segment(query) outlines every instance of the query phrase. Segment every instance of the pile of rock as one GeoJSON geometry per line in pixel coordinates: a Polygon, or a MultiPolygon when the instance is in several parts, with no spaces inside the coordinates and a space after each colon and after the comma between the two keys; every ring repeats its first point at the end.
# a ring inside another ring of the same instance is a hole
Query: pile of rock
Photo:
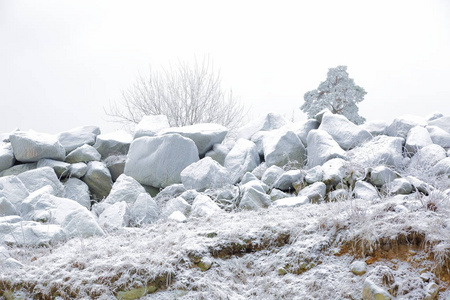
{"type": "Polygon", "coordinates": [[[435,115],[428,120],[412,116],[405,116],[395,119],[392,123],[374,122],[358,126],[339,115],[323,112],[303,123],[290,123],[280,115],[269,114],[238,129],[237,140],[224,142],[228,129],[218,124],[200,124],[176,128],[169,126],[166,116],[146,116],[136,128],[134,136],[122,131],[102,135],[96,126],[81,127],[55,135],[33,132],[14,131],[2,142],[0,150],[0,242],[35,245],[54,242],[77,236],[103,235],[106,231],[128,226],[140,226],[160,220],[171,220],[182,222],[190,217],[203,217],[233,209],[258,209],[268,207],[294,206],[356,197],[372,201],[386,195],[407,194],[418,192],[428,195],[434,187],[423,180],[423,175],[448,177],[450,173],[450,126],[450,117],[435,115]]]}

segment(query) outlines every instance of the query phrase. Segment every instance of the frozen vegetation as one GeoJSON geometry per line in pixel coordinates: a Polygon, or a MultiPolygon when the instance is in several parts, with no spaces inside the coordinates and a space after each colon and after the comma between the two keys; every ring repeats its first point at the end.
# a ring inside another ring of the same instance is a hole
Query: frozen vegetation
{"type": "Polygon", "coordinates": [[[236,141],[226,139],[227,128],[212,123],[169,129],[162,116],[144,118],[134,136],[121,132],[103,135],[95,125],[77,128],[55,135],[31,132],[13,132],[2,142],[0,150],[0,299],[365,299],[450,299],[450,157],[450,132],[448,117],[436,114],[428,118],[404,115],[389,123],[380,121],[357,125],[342,116],[320,111],[314,118],[302,123],[291,123],[275,113],[264,116],[238,129],[236,141]]]}

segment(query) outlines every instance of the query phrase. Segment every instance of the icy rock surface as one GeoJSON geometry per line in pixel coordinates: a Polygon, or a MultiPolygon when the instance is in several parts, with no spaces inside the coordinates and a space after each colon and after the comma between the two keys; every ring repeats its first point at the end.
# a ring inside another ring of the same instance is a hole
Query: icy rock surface
{"type": "Polygon", "coordinates": [[[238,139],[235,145],[225,158],[224,166],[227,168],[230,173],[230,177],[233,183],[238,182],[246,172],[250,172],[256,168],[260,163],[260,158],[256,146],[253,142],[243,139],[238,139]]]}
{"type": "Polygon", "coordinates": [[[133,178],[122,173],[113,185],[111,190],[109,194],[104,201],[105,203],[114,204],[118,202],[125,202],[129,204],[133,204],[139,196],[141,194],[146,192],[143,186],[133,178]]]}
{"type": "Polygon", "coordinates": [[[88,209],[90,209],[91,205],[91,203],[89,191],[89,187],[84,182],[79,179],[75,178],[69,178],[64,184],[64,197],[73,200],[77,202],[88,209]]]}
{"type": "Polygon", "coordinates": [[[48,158],[63,161],[65,158],[65,149],[59,142],[57,137],[53,135],[31,131],[26,132],[24,131],[17,131],[9,135],[15,158],[19,161],[24,162],[36,162],[43,158],[48,158]]]}
{"type": "Polygon", "coordinates": [[[302,165],[306,158],[306,150],[303,145],[301,141],[293,131],[289,131],[279,134],[275,131],[267,137],[263,142],[263,150],[266,163],[268,167],[275,165],[282,167],[290,162],[295,162],[302,165]]]}
{"type": "Polygon", "coordinates": [[[411,154],[415,153],[422,148],[430,145],[434,143],[433,142],[427,129],[421,126],[416,126],[412,128],[411,128],[407,135],[405,147],[407,151],[411,154]]]}
{"type": "Polygon", "coordinates": [[[134,139],[144,136],[149,136],[149,137],[157,135],[161,130],[171,127],[170,126],[168,119],[165,115],[147,115],[149,116],[144,116],[141,120],[136,126],[134,135],[134,139]]]}
{"type": "Polygon", "coordinates": [[[307,140],[308,148],[307,146],[308,163],[308,167],[311,168],[320,165],[333,158],[345,158],[345,152],[333,138],[325,131],[318,129],[316,130],[311,130],[308,135],[307,140]]]}
{"type": "Polygon", "coordinates": [[[85,144],[75,149],[69,153],[66,157],[65,161],[69,163],[87,162],[92,161],[100,161],[101,157],[101,154],[92,146],[85,144]]]}
{"type": "Polygon", "coordinates": [[[57,195],[62,195],[64,188],[61,182],[60,182],[53,169],[49,167],[44,167],[28,171],[17,175],[18,179],[23,183],[26,188],[30,193],[35,191],[45,186],[50,185],[54,190],[57,195]]]}
{"type": "Polygon", "coordinates": [[[194,189],[201,192],[210,189],[221,188],[227,185],[232,183],[228,170],[210,157],[206,157],[186,167],[181,173],[181,181],[186,188],[187,189],[194,189]]]}
{"type": "Polygon", "coordinates": [[[428,122],[424,118],[412,115],[404,115],[394,119],[391,124],[387,127],[386,132],[387,135],[393,137],[400,137],[406,139],[407,136],[410,129],[416,126],[420,126],[424,127],[428,125],[428,122]]]}
{"type": "Polygon", "coordinates": [[[257,119],[240,128],[237,133],[238,138],[250,140],[254,134],[260,131],[268,131],[272,130],[277,129],[289,123],[282,115],[274,113],[270,113],[257,119]]]}
{"type": "Polygon", "coordinates": [[[12,148],[9,144],[7,145],[1,146],[1,143],[0,145],[0,172],[1,172],[13,166],[15,162],[15,158],[14,155],[12,148]]]}
{"type": "Polygon", "coordinates": [[[64,148],[66,153],[68,153],[85,144],[90,145],[94,145],[97,135],[101,134],[99,127],[95,126],[85,126],[81,127],[77,127],[67,131],[58,134],[58,139],[60,143],[64,148]]]}
{"type": "Polygon", "coordinates": [[[97,199],[101,199],[106,198],[109,194],[111,190],[113,184],[110,173],[104,163],[95,161],[92,161],[87,164],[88,169],[87,169],[86,173],[82,179],[89,187],[89,189],[93,197],[97,199]]]}
{"type": "Polygon", "coordinates": [[[124,131],[116,131],[106,134],[101,134],[97,136],[95,144],[92,146],[101,154],[101,158],[104,159],[112,155],[126,155],[128,152],[131,143],[133,139],[131,135],[124,131]]]}

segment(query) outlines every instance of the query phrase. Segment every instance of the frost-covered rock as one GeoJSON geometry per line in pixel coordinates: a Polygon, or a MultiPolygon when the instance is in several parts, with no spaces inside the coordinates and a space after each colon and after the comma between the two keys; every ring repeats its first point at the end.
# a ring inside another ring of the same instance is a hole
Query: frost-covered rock
{"type": "Polygon", "coordinates": [[[9,257],[0,264],[1,267],[7,269],[5,268],[14,269],[20,269],[24,267],[24,265],[18,261],[10,257],[9,257]]]}
{"type": "Polygon", "coordinates": [[[275,189],[275,188],[271,190],[270,195],[271,201],[275,201],[280,199],[292,197],[293,195],[286,193],[278,189],[275,189]]]}
{"type": "Polygon", "coordinates": [[[362,261],[354,261],[350,266],[350,270],[353,274],[358,275],[364,275],[367,271],[367,266],[366,262],[362,261]]]}
{"type": "Polygon", "coordinates": [[[161,130],[171,127],[170,126],[168,119],[165,115],[147,115],[142,118],[140,122],[136,125],[134,135],[134,139],[144,136],[149,136],[149,137],[157,135],[161,130]]]}
{"type": "Polygon", "coordinates": [[[188,190],[182,193],[180,196],[181,197],[187,202],[191,205],[197,196],[201,194],[195,190],[191,189],[192,190],[188,190]]]}
{"type": "Polygon", "coordinates": [[[450,157],[445,157],[447,158],[443,159],[433,166],[432,171],[435,175],[449,175],[450,178],[450,157]]]}
{"type": "Polygon", "coordinates": [[[3,177],[0,177],[0,199],[3,198],[12,204],[18,209],[20,208],[20,205],[25,198],[29,196],[29,193],[27,189],[20,179],[16,176],[7,176],[3,177]]]}
{"type": "Polygon", "coordinates": [[[15,161],[13,150],[10,144],[2,146],[0,145],[0,172],[4,171],[4,170],[8,169],[14,165],[15,161]]]}
{"type": "Polygon", "coordinates": [[[356,147],[369,140],[372,139],[372,135],[368,131],[363,129],[350,121],[343,115],[328,113],[324,113],[319,129],[327,132],[339,145],[342,149],[347,150],[356,147]]]}
{"type": "Polygon", "coordinates": [[[159,209],[155,201],[149,194],[145,193],[141,193],[137,198],[133,204],[130,209],[130,225],[135,226],[140,226],[144,224],[148,224],[153,223],[157,221],[159,217],[159,209]]]}
{"type": "Polygon", "coordinates": [[[203,156],[210,150],[211,150],[214,144],[220,144],[224,139],[228,132],[228,129],[222,125],[209,123],[202,123],[188,126],[180,127],[172,127],[161,131],[160,134],[179,134],[194,141],[198,151],[199,156],[203,156]]]}
{"type": "Polygon", "coordinates": [[[191,211],[191,205],[190,205],[181,197],[175,197],[177,198],[170,199],[166,204],[162,211],[162,217],[165,218],[169,217],[173,212],[178,211],[182,213],[185,217],[187,217],[191,211]]]}
{"type": "Polygon", "coordinates": [[[242,193],[244,193],[249,189],[257,189],[255,190],[262,192],[260,193],[265,193],[269,192],[270,189],[271,188],[262,182],[256,179],[256,180],[249,181],[244,184],[241,184],[240,188],[242,193]]]}
{"type": "Polygon", "coordinates": [[[94,145],[96,138],[100,133],[100,129],[96,126],[84,126],[82,127],[77,127],[72,129],[68,131],[62,132],[58,134],[58,139],[61,144],[65,149],[65,153],[68,153],[81,146],[85,144],[90,145],[94,145]]]}
{"type": "Polygon", "coordinates": [[[344,181],[344,180],[348,175],[348,173],[346,165],[347,164],[345,160],[341,158],[334,158],[329,160],[322,165],[323,174],[323,178],[322,180],[325,184],[334,186],[344,181]]]}
{"type": "Polygon", "coordinates": [[[319,128],[320,124],[317,120],[313,119],[309,119],[304,123],[302,125],[299,129],[295,131],[295,132],[300,139],[302,141],[303,145],[307,146],[307,137],[310,131],[319,128]]]}
{"type": "Polygon", "coordinates": [[[141,194],[146,192],[143,186],[137,181],[133,178],[122,173],[113,185],[111,190],[109,194],[104,201],[106,203],[114,204],[118,202],[124,202],[129,204],[133,204],[140,195],[141,194]]]}
{"type": "Polygon", "coordinates": [[[306,196],[310,201],[312,203],[322,202],[324,199],[326,195],[326,185],[322,182],[317,182],[299,191],[298,196],[306,196]]]}
{"type": "Polygon", "coordinates": [[[246,189],[243,195],[239,204],[239,208],[241,209],[252,210],[257,210],[261,208],[265,208],[269,206],[271,202],[270,196],[263,192],[253,187],[251,187],[246,189]]]}
{"type": "Polygon", "coordinates": [[[369,121],[361,125],[359,125],[360,127],[361,128],[369,132],[372,136],[385,135],[386,135],[386,130],[389,125],[390,125],[387,121],[381,120],[375,120],[373,121],[369,121]]]}
{"type": "Polygon", "coordinates": [[[427,121],[424,118],[412,115],[404,115],[394,119],[390,125],[386,129],[386,135],[393,137],[400,137],[406,139],[407,135],[411,128],[416,126],[420,126],[424,127],[428,125],[427,121]]]}
{"type": "Polygon", "coordinates": [[[428,169],[447,157],[445,149],[440,146],[435,144],[430,145],[426,146],[417,151],[417,152],[411,159],[409,164],[410,168],[428,169]]]}
{"type": "Polygon", "coordinates": [[[65,149],[59,142],[57,137],[49,134],[30,131],[16,131],[9,135],[15,158],[19,161],[24,162],[36,162],[43,158],[48,158],[63,161],[65,158],[65,149]]]}
{"type": "Polygon", "coordinates": [[[210,189],[221,188],[227,185],[232,183],[228,170],[210,157],[205,157],[199,161],[191,164],[184,169],[181,173],[181,180],[184,186],[188,189],[194,189],[198,191],[205,191],[206,189],[210,189]]]}
{"type": "Polygon", "coordinates": [[[318,129],[316,130],[311,130],[308,135],[307,140],[308,167],[312,168],[318,165],[321,165],[327,161],[333,158],[345,158],[345,152],[333,138],[325,131],[318,129]]]}
{"type": "Polygon", "coordinates": [[[53,169],[49,167],[43,167],[38,169],[27,171],[16,176],[20,179],[26,188],[30,193],[35,191],[49,184],[54,190],[56,195],[63,195],[64,188],[62,184],[57,177],[53,169]]]}
{"type": "Polygon", "coordinates": [[[394,298],[384,289],[380,286],[376,284],[372,281],[370,279],[366,279],[364,282],[362,297],[363,300],[390,300],[394,298]]]}
{"type": "Polygon", "coordinates": [[[362,181],[358,181],[355,183],[355,187],[353,191],[356,198],[367,200],[373,200],[379,198],[378,192],[376,188],[374,186],[367,182],[362,181]]]}
{"type": "Polygon", "coordinates": [[[170,214],[167,218],[168,221],[173,221],[175,222],[182,223],[187,221],[187,218],[182,212],[178,211],[174,211],[174,212],[170,214]]]}
{"type": "Polygon", "coordinates": [[[65,161],[69,163],[87,162],[92,161],[100,161],[101,157],[101,154],[92,146],[85,144],[75,149],[69,153],[66,157],[65,161]]]}
{"type": "Polygon", "coordinates": [[[275,165],[274,165],[270,167],[264,172],[264,173],[261,179],[262,182],[269,186],[273,186],[280,176],[286,172],[281,168],[275,165]]]}
{"type": "Polygon", "coordinates": [[[207,217],[222,212],[222,211],[218,205],[213,201],[212,201],[210,197],[203,195],[198,195],[193,202],[190,216],[193,217],[207,217]]]}
{"type": "Polygon", "coordinates": [[[435,120],[444,116],[442,113],[438,112],[434,112],[426,116],[427,123],[428,122],[435,120]]]}
{"type": "Polygon", "coordinates": [[[37,204],[44,195],[52,195],[56,194],[52,186],[48,185],[47,185],[31,193],[22,201],[18,207],[20,209],[20,213],[24,218],[29,219],[34,215],[34,210],[36,210],[36,206],[37,204]]]}
{"type": "Polygon", "coordinates": [[[443,117],[432,120],[428,122],[428,125],[432,126],[436,126],[444,130],[448,133],[450,133],[450,116],[443,116],[443,117]]]}
{"type": "Polygon", "coordinates": [[[28,163],[17,165],[15,165],[1,172],[0,173],[0,177],[6,176],[17,175],[23,173],[27,171],[33,170],[37,168],[37,162],[33,162],[35,163],[28,163]]]}
{"type": "Polygon", "coordinates": [[[277,165],[277,166],[281,167],[287,164],[287,163],[296,161],[301,166],[306,158],[306,151],[301,141],[298,137],[293,131],[289,131],[278,134],[276,130],[276,134],[271,134],[270,137],[265,139],[263,143],[263,150],[265,159],[267,166],[277,165]]]}
{"type": "Polygon", "coordinates": [[[87,164],[81,162],[79,163],[71,164],[69,170],[69,177],[80,178],[82,178],[86,173],[88,168],[87,164]]]}
{"type": "Polygon", "coordinates": [[[95,161],[92,161],[87,164],[88,168],[85,175],[82,179],[89,187],[89,189],[93,197],[97,199],[101,199],[106,198],[109,194],[113,185],[110,173],[104,163],[95,161]]]}
{"type": "Polygon", "coordinates": [[[121,228],[129,225],[129,211],[127,203],[122,201],[123,202],[117,202],[113,204],[107,208],[101,213],[99,217],[98,222],[100,226],[106,229],[112,230],[121,228]]]}
{"type": "Polygon", "coordinates": [[[226,145],[220,144],[214,144],[212,150],[208,151],[205,155],[205,157],[210,157],[216,161],[223,166],[224,164],[225,158],[231,149],[229,149],[226,145]]]}
{"type": "Polygon", "coordinates": [[[428,131],[430,135],[431,139],[433,143],[445,148],[449,148],[450,146],[450,133],[436,126],[427,126],[426,128],[428,131]]]}
{"type": "Polygon", "coordinates": [[[413,188],[414,189],[426,195],[430,194],[434,189],[434,187],[427,183],[415,177],[411,176],[407,176],[406,178],[413,188]]]}
{"type": "Polygon", "coordinates": [[[112,155],[126,155],[130,147],[130,143],[132,142],[133,138],[130,134],[122,130],[117,131],[106,134],[101,134],[97,136],[96,141],[93,147],[101,154],[101,158],[104,159],[112,155]]]}
{"type": "Polygon", "coordinates": [[[3,225],[0,219],[0,243],[5,243],[18,246],[42,246],[60,242],[66,240],[66,233],[60,225],[52,224],[42,224],[38,222],[29,221],[25,221],[3,225]],[[2,227],[6,229],[3,233],[1,229],[2,227]]]}
{"type": "Polygon", "coordinates": [[[237,136],[239,138],[250,140],[254,134],[260,131],[269,131],[280,128],[288,123],[288,122],[282,115],[274,113],[270,113],[253,121],[238,129],[237,136]]]}
{"type": "Polygon", "coordinates": [[[4,197],[0,196],[0,217],[8,216],[13,215],[17,215],[19,214],[15,206],[8,200],[4,197]]]}
{"type": "Polygon", "coordinates": [[[264,173],[267,169],[268,168],[265,162],[263,162],[255,168],[251,173],[256,177],[259,179],[261,179],[264,173]]]}
{"type": "Polygon", "coordinates": [[[61,224],[62,228],[64,229],[65,233],[68,238],[77,237],[81,237],[85,238],[93,236],[102,236],[105,234],[97,222],[94,216],[86,209],[77,209],[67,214],[61,224]]]}
{"type": "Polygon", "coordinates": [[[256,146],[253,142],[243,139],[238,139],[235,145],[225,158],[224,166],[227,168],[230,173],[230,177],[233,183],[238,182],[246,172],[250,172],[257,167],[260,163],[260,158],[256,146]]]}
{"type": "Polygon", "coordinates": [[[344,200],[349,198],[349,194],[348,190],[341,188],[339,189],[337,189],[328,193],[328,200],[331,201],[339,201],[344,200]]]}
{"type": "Polygon", "coordinates": [[[392,181],[397,178],[397,176],[395,172],[389,168],[385,166],[378,166],[371,171],[370,176],[370,182],[374,185],[378,187],[380,187],[387,183],[391,182],[392,181]]]}
{"type": "Polygon", "coordinates": [[[310,199],[308,197],[304,196],[299,196],[301,197],[292,197],[284,198],[277,200],[275,200],[272,204],[273,207],[295,207],[310,203],[310,199]]]}
{"type": "Polygon", "coordinates": [[[170,134],[161,136],[137,138],[131,145],[127,160],[125,166],[124,174],[132,177],[142,184],[160,188],[166,187],[176,183],[181,183],[181,177],[180,173],[189,165],[199,160],[197,147],[193,141],[178,134],[170,134]]]}
{"type": "Polygon", "coordinates": [[[244,185],[248,183],[248,182],[255,181],[259,181],[259,180],[253,173],[247,172],[243,175],[243,176],[240,182],[241,185],[244,185]]]}
{"type": "Polygon", "coordinates": [[[324,176],[324,171],[322,167],[323,166],[317,166],[315,167],[310,169],[306,171],[305,177],[305,181],[309,184],[311,184],[317,182],[322,181],[324,176]]]}
{"type": "Polygon", "coordinates": [[[70,168],[70,164],[64,162],[51,159],[40,159],[37,164],[37,168],[47,167],[51,167],[53,169],[59,179],[60,178],[69,175],[70,168]]]}
{"type": "Polygon", "coordinates": [[[104,161],[111,174],[112,180],[115,182],[122,173],[123,175],[127,156],[123,155],[112,155],[107,158],[104,161]]]}
{"type": "Polygon", "coordinates": [[[277,180],[274,184],[273,187],[279,189],[283,191],[291,191],[295,190],[293,185],[298,182],[302,181],[305,175],[304,174],[301,170],[291,170],[282,174],[277,180]]]}
{"type": "Polygon", "coordinates": [[[428,131],[425,127],[420,126],[416,126],[412,128],[411,128],[407,135],[405,146],[406,150],[411,154],[415,153],[420,149],[426,146],[433,144],[433,142],[428,131]]]}
{"type": "Polygon", "coordinates": [[[365,166],[377,166],[384,165],[396,167],[403,165],[403,157],[402,153],[404,138],[392,137],[382,135],[376,137],[357,148],[351,150],[346,154],[350,161],[365,166]]]}
{"type": "Polygon", "coordinates": [[[399,195],[397,194],[407,195],[411,193],[412,191],[412,186],[410,182],[407,179],[403,178],[397,178],[383,186],[383,191],[391,195],[399,195]]]}
{"type": "Polygon", "coordinates": [[[77,202],[84,207],[85,207],[90,210],[91,204],[90,196],[89,192],[89,188],[86,183],[85,183],[79,179],[75,178],[69,178],[64,184],[64,195],[63,193],[64,198],[67,198],[73,200],[77,202]]]}

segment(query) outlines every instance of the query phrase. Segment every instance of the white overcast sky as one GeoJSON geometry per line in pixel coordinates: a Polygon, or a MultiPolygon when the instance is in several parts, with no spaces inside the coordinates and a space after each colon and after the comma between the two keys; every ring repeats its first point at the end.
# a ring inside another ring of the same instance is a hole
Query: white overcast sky
{"type": "Polygon", "coordinates": [[[325,79],[328,68],[346,64],[351,78],[368,92],[360,107],[360,114],[369,120],[380,119],[390,120],[402,114],[425,115],[437,111],[450,116],[450,0],[406,0],[348,1],[344,0],[274,1],[170,1],[16,0],[0,0],[0,132],[8,132],[17,128],[53,133],[84,125],[99,125],[104,133],[120,128],[118,124],[108,122],[103,109],[112,101],[120,99],[121,91],[132,85],[138,72],[145,73],[151,65],[156,67],[165,66],[178,60],[191,60],[195,57],[209,56],[221,71],[224,87],[229,88],[244,101],[252,105],[254,115],[270,112],[278,112],[290,117],[295,110],[298,120],[307,118],[297,109],[303,102],[304,93],[315,88],[325,79]]]}

